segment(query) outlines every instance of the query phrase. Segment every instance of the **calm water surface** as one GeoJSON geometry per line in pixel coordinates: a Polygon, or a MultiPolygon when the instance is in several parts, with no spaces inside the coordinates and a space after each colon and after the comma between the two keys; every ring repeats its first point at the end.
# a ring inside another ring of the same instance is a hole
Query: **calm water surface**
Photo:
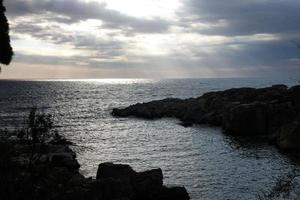
{"type": "Polygon", "coordinates": [[[177,120],[171,119],[166,119],[151,121],[141,120],[133,118],[115,118],[110,115],[112,108],[126,106],[140,102],[145,102],[170,97],[188,98],[198,96],[206,92],[244,86],[260,87],[280,83],[294,85],[298,83],[297,79],[274,80],[258,79],[188,79],[166,80],[124,80],[114,79],[116,80],[46,81],[0,81],[0,127],[11,127],[19,125],[19,121],[28,113],[30,107],[35,106],[54,115],[58,130],[68,138],[78,145],[74,149],[77,153],[83,175],[94,177],[99,163],[108,161],[130,164],[137,171],[158,167],[162,168],[165,177],[164,182],[168,184],[185,185],[193,199],[257,199],[259,193],[264,190],[270,190],[277,178],[289,173],[298,166],[295,162],[280,153],[274,148],[262,143],[255,143],[250,146],[245,141],[233,139],[221,133],[219,128],[203,126],[197,126],[186,128],[179,125],[177,120]]]}

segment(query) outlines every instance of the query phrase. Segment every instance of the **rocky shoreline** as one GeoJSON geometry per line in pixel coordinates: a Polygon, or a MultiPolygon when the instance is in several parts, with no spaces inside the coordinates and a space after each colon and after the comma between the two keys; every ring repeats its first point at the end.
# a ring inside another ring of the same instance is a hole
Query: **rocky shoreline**
{"type": "Polygon", "coordinates": [[[15,136],[10,138],[0,139],[0,148],[1,152],[0,157],[0,199],[13,200],[25,199],[38,200],[122,200],[133,200],[137,199],[154,200],[189,200],[189,195],[184,187],[167,187],[163,185],[163,176],[161,168],[155,169],[143,172],[136,172],[128,165],[108,163],[103,163],[99,165],[96,178],[86,178],[78,172],[80,166],[76,159],[76,155],[69,146],[70,142],[64,140],[57,142],[51,142],[44,144],[33,144],[29,141],[17,139],[15,136]]]}
{"type": "Polygon", "coordinates": [[[127,117],[132,116],[147,119],[157,119],[165,117],[171,117],[179,119],[183,126],[190,126],[194,124],[205,124],[222,127],[225,133],[237,136],[262,136],[268,139],[270,143],[274,144],[281,149],[294,153],[300,152],[300,85],[289,88],[285,85],[273,85],[273,86],[259,89],[253,88],[235,88],[222,91],[206,93],[197,98],[181,99],[171,98],[144,103],[140,103],[124,108],[116,108],[112,110],[112,115],[120,117],[127,117]]]}

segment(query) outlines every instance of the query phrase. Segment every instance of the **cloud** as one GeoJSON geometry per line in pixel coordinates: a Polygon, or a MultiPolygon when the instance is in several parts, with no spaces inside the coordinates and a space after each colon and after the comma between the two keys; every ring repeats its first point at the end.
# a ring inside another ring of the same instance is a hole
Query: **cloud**
{"type": "Polygon", "coordinates": [[[61,46],[63,48],[64,45],[71,45],[75,49],[80,49],[84,50],[97,51],[103,55],[110,55],[112,56],[121,55],[124,43],[121,41],[116,40],[110,37],[103,38],[96,35],[91,34],[87,33],[76,33],[71,31],[67,31],[63,29],[59,26],[50,24],[43,26],[36,24],[26,24],[18,23],[11,26],[13,30],[19,38],[15,38],[20,40],[21,35],[27,34],[36,39],[47,42],[47,41],[61,46]]]}
{"type": "Polygon", "coordinates": [[[106,71],[119,77],[125,76],[150,77],[180,77],[180,73],[183,77],[228,76],[250,76],[286,73],[299,74],[299,62],[297,58],[300,53],[291,41],[300,41],[300,28],[298,24],[300,20],[300,2],[296,0],[228,0],[224,1],[186,0],[181,1],[182,6],[176,11],[177,15],[171,19],[134,17],[109,8],[103,3],[79,0],[7,0],[6,4],[11,26],[12,39],[16,47],[15,62],[37,65],[41,64],[54,67],[59,66],[87,67],[93,70],[97,69],[106,71]]]}
{"type": "Polygon", "coordinates": [[[168,30],[169,24],[167,21],[157,17],[153,19],[136,18],[122,13],[118,11],[107,8],[105,3],[99,3],[95,1],[90,2],[86,2],[78,0],[34,0],[30,1],[26,0],[10,0],[6,2],[6,8],[7,6],[9,16],[14,17],[20,17],[29,16],[34,14],[38,14],[42,16],[50,13],[52,18],[51,20],[62,23],[76,23],[90,19],[96,19],[101,20],[106,28],[115,29],[121,29],[125,31],[136,32],[156,33],[160,32],[164,32],[168,30]]]}
{"type": "Polygon", "coordinates": [[[193,31],[196,31],[202,34],[215,35],[225,35],[229,36],[236,35],[248,35],[262,33],[276,33],[299,32],[300,28],[299,24],[300,18],[299,9],[300,11],[300,1],[296,0],[246,0],[242,1],[238,0],[231,0],[221,1],[213,0],[209,1],[203,0],[185,0],[184,6],[178,14],[183,18],[182,23],[186,22],[189,27],[194,27],[193,31]]]}

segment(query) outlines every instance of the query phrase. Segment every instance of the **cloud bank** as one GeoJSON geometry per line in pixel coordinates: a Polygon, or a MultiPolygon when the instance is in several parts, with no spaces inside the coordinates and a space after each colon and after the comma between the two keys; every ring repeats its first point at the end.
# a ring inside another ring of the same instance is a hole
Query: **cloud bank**
{"type": "MultiPolygon", "coordinates": [[[[16,51],[15,62],[19,64],[45,65],[49,67],[55,67],[64,65],[76,68],[84,67],[93,70],[111,70],[109,76],[116,77],[128,76],[137,77],[197,77],[248,76],[300,74],[300,62],[298,58],[300,53],[295,44],[300,42],[300,13],[300,2],[296,0],[247,0],[243,1],[235,0],[220,1],[214,0],[209,1],[199,0],[180,0],[178,6],[173,11],[172,17],[167,18],[162,15],[144,17],[126,13],[121,10],[111,8],[108,1],[63,0],[7,0],[5,4],[11,25],[12,39],[16,51]]],[[[122,1],[124,6],[135,7],[132,0],[122,1]]],[[[150,4],[148,0],[140,0],[150,4]]]]}

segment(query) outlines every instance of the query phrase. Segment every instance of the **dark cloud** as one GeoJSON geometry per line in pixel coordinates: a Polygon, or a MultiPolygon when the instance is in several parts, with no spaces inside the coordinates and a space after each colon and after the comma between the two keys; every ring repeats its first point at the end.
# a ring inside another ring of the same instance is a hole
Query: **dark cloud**
{"type": "Polygon", "coordinates": [[[183,7],[177,12],[180,19],[179,25],[187,32],[210,36],[223,36],[230,40],[221,44],[204,46],[199,43],[197,48],[193,48],[193,55],[197,55],[202,58],[200,63],[206,66],[221,68],[230,68],[235,70],[250,69],[260,75],[262,66],[270,71],[278,71],[276,72],[290,71],[299,72],[299,66],[300,64],[298,59],[299,53],[293,41],[300,42],[300,28],[299,24],[300,18],[300,1],[296,0],[233,0],[220,1],[214,0],[207,1],[205,0],[184,0],[183,7]],[[202,51],[206,48],[211,48],[212,52],[202,51]],[[264,37],[270,37],[270,39],[264,39],[264,37]]]}
{"type": "Polygon", "coordinates": [[[149,19],[145,19],[133,17],[122,13],[115,10],[108,9],[104,3],[92,2],[86,2],[78,0],[34,0],[30,1],[20,0],[10,0],[6,2],[7,9],[8,7],[8,12],[11,17],[22,17],[34,14],[39,14],[42,16],[51,13],[53,18],[52,17],[52,21],[67,23],[76,23],[80,21],[84,21],[90,19],[96,19],[100,20],[104,23],[104,27],[107,27],[111,29],[124,29],[124,31],[138,32],[155,33],[163,32],[167,31],[169,26],[168,22],[160,18],[149,19]]]}
{"type": "MultiPolygon", "coordinates": [[[[94,51],[93,56],[86,57],[85,59],[93,58],[95,55],[99,58],[105,59],[112,58],[123,55],[125,51],[124,48],[124,42],[120,41],[114,39],[109,37],[105,39],[92,34],[84,34],[69,32],[63,29],[59,26],[50,24],[41,26],[42,25],[34,24],[15,23],[12,28],[16,34],[17,32],[15,39],[22,40],[22,35],[26,34],[32,37],[42,41],[48,41],[54,44],[61,45],[71,45],[72,49],[94,51]]],[[[35,60],[39,62],[39,59],[35,60]]]]}
{"type": "Polygon", "coordinates": [[[195,23],[205,23],[207,26],[201,28],[197,28],[193,31],[197,31],[202,34],[215,35],[225,35],[229,36],[236,35],[248,35],[260,33],[285,33],[289,32],[292,33],[300,31],[299,20],[300,22],[300,1],[296,0],[242,0],[244,1],[236,0],[230,0],[222,1],[212,0],[208,1],[204,0],[185,0],[184,6],[179,14],[183,17],[183,23],[185,22],[189,25],[195,23]]]}

